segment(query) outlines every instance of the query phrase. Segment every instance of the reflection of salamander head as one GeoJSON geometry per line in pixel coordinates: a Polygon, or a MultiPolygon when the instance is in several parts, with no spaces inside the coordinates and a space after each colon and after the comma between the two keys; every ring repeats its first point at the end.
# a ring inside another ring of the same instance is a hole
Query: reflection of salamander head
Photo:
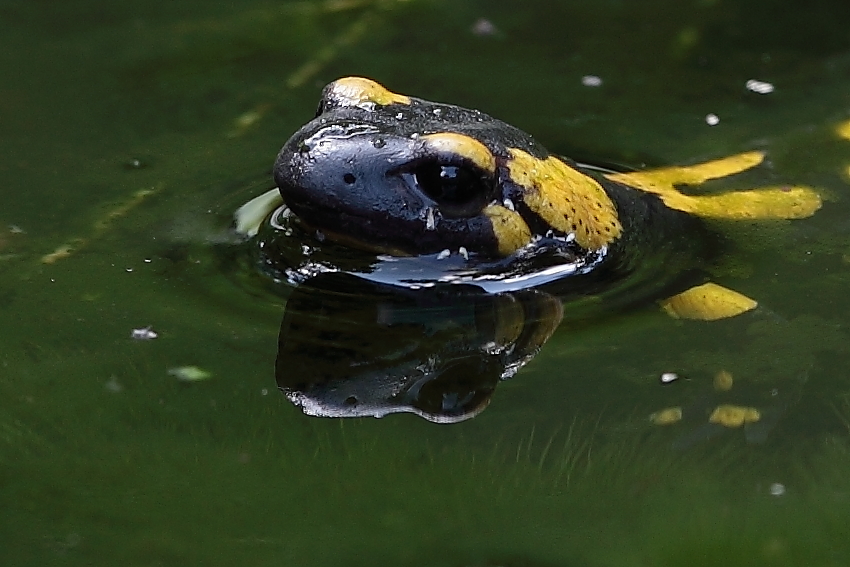
{"type": "Polygon", "coordinates": [[[487,255],[505,255],[528,242],[531,235],[527,224],[513,208],[513,202],[522,203],[523,188],[511,180],[509,147],[545,156],[545,150],[524,133],[481,112],[397,95],[366,79],[348,78],[331,83],[324,91],[316,118],[297,131],[281,150],[274,167],[275,179],[286,203],[306,225],[366,249],[412,254],[430,253],[461,248],[487,255]]]}
{"type": "Polygon", "coordinates": [[[282,323],[276,367],[277,384],[287,397],[307,414],[326,417],[382,416],[405,411],[439,423],[453,423],[474,417],[487,406],[498,382],[510,376],[535,355],[557,327],[562,317],[561,301],[547,294],[530,291],[513,294],[488,294],[475,287],[448,284],[444,287],[413,290],[378,284],[345,274],[326,273],[295,289],[288,301],[282,323]]]}

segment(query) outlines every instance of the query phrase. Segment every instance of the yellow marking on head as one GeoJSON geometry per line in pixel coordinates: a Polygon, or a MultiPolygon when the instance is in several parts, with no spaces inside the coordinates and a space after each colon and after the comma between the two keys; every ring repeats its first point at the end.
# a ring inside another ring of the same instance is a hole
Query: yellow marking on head
{"type": "Polygon", "coordinates": [[[709,418],[709,422],[720,424],[726,427],[732,428],[736,428],[748,423],[753,423],[759,421],[761,417],[759,410],[751,407],[745,407],[725,404],[716,407],[709,418]]]}
{"type": "Polygon", "coordinates": [[[739,293],[710,282],[689,289],[674,296],[662,302],[661,307],[669,315],[675,318],[709,321],[732,317],[753,309],[757,306],[757,302],[739,293]]]}
{"type": "Polygon", "coordinates": [[[739,220],[750,219],[796,219],[810,216],[819,209],[822,203],[820,195],[812,188],[803,186],[769,187],[704,196],[690,196],[682,193],[674,186],[680,184],[696,185],[708,180],[738,173],[761,163],[765,156],[760,152],[748,152],[717,160],[686,167],[673,167],[637,172],[610,174],[606,176],[610,179],[650,193],[657,194],[668,207],[688,213],[707,218],[739,220]]]}
{"type": "Polygon", "coordinates": [[[838,136],[846,140],[850,140],[850,120],[844,122],[839,124],[836,128],[836,132],[838,136]]]}
{"type": "Polygon", "coordinates": [[[378,83],[369,79],[361,77],[346,77],[333,82],[330,88],[330,92],[336,102],[344,106],[357,106],[367,103],[386,105],[394,103],[410,105],[410,98],[401,94],[393,93],[378,83]]]}
{"type": "Polygon", "coordinates": [[[521,150],[511,148],[508,166],[512,180],[526,189],[523,201],[533,211],[556,230],[566,233],[574,233],[578,244],[584,248],[594,250],[611,243],[621,234],[622,229],[615,206],[600,184],[594,179],[572,168],[553,156],[540,160],[521,150]]]}
{"type": "Polygon", "coordinates": [[[498,243],[499,253],[504,256],[508,256],[529,243],[532,239],[531,231],[525,222],[519,214],[500,205],[489,205],[481,212],[488,217],[491,223],[493,231],[498,243]]]}
{"type": "Polygon", "coordinates": [[[485,145],[479,141],[473,138],[462,134],[445,132],[447,133],[440,133],[430,134],[420,137],[426,146],[436,151],[450,153],[458,155],[470,161],[483,170],[493,173],[495,170],[495,158],[485,145]]]}
{"type": "Polygon", "coordinates": [[[678,422],[682,419],[683,413],[681,407],[675,406],[677,407],[672,407],[663,409],[650,414],[649,421],[656,425],[670,425],[678,422]]]}

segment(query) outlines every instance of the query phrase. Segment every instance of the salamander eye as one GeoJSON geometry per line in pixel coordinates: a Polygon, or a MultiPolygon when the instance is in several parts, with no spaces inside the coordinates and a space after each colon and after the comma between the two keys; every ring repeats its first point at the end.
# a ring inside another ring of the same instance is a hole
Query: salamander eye
{"type": "Polygon", "coordinates": [[[495,184],[490,175],[467,163],[441,163],[437,161],[428,161],[417,166],[412,171],[419,189],[428,197],[438,204],[443,215],[450,218],[475,216],[493,199],[495,184]]]}

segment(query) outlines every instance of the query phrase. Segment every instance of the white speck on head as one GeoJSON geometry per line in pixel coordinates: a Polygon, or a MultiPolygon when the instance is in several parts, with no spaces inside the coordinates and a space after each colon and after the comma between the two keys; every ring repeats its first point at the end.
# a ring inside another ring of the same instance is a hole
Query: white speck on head
{"type": "Polygon", "coordinates": [[[752,92],[759,94],[768,94],[773,93],[775,89],[774,85],[768,82],[761,81],[753,79],[749,79],[745,84],[746,89],[752,92]]]}
{"type": "Polygon", "coordinates": [[[426,209],[426,230],[436,230],[436,219],[434,210],[431,206],[426,209]]]}
{"type": "Polygon", "coordinates": [[[465,247],[461,246],[458,251],[459,255],[460,255],[465,259],[463,260],[467,260],[469,259],[469,255],[467,250],[465,247]]]}
{"type": "Polygon", "coordinates": [[[438,116],[442,113],[442,109],[438,108],[433,110],[433,114],[434,114],[438,116]]]}
{"type": "Polygon", "coordinates": [[[450,256],[451,253],[449,249],[444,249],[437,255],[437,259],[440,260],[444,259],[450,256]]]}
{"type": "Polygon", "coordinates": [[[710,113],[705,116],[705,121],[707,125],[712,126],[719,124],[720,120],[719,116],[713,113],[710,113]]]}
{"type": "Polygon", "coordinates": [[[401,120],[404,118],[404,114],[400,112],[395,115],[395,117],[396,119],[401,120]]]}
{"type": "Polygon", "coordinates": [[[666,372],[660,376],[660,380],[662,384],[666,384],[671,383],[678,380],[679,376],[675,373],[670,372],[666,372]]]}
{"type": "Polygon", "coordinates": [[[581,78],[581,85],[588,87],[599,87],[603,85],[603,80],[599,76],[593,75],[586,75],[581,78]]]}
{"type": "Polygon", "coordinates": [[[510,198],[505,198],[503,201],[503,206],[509,210],[511,211],[515,211],[515,207],[513,202],[510,198]]]}

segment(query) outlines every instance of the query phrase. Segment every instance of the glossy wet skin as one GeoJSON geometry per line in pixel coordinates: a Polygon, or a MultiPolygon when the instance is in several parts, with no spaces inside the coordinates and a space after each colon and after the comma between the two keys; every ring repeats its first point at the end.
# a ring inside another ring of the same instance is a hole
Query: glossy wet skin
{"type": "Polygon", "coordinates": [[[342,79],[325,87],[316,118],[297,131],[281,150],[273,171],[285,203],[308,225],[360,247],[387,252],[407,254],[424,254],[464,248],[469,252],[495,256],[506,255],[528,243],[535,232],[549,230],[549,223],[517,213],[523,206],[524,188],[515,182],[509,167],[512,147],[536,158],[546,158],[548,152],[526,133],[478,111],[396,95],[365,79],[342,79]]]}
{"type": "Polygon", "coordinates": [[[389,254],[414,255],[448,252],[504,258],[549,238],[565,256],[584,259],[616,256],[688,244],[670,244],[693,232],[693,224],[686,217],[741,219],[805,218],[821,207],[820,197],[812,188],[779,186],[701,196],[684,194],[676,187],[726,176],[757,166],[765,158],[762,152],[748,152],[697,165],[599,176],[551,154],[526,133],[478,111],[399,95],[368,79],[351,77],[332,82],[323,91],[317,115],[286,142],[275,163],[274,173],[282,198],[305,226],[346,245],[389,254]]]}

